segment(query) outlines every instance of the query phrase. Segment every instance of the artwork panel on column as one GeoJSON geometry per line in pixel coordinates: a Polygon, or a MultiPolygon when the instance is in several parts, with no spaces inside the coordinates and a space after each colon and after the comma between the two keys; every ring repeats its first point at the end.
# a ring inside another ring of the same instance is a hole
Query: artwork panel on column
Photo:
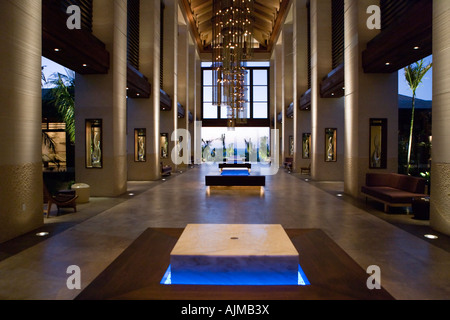
{"type": "Polygon", "coordinates": [[[311,147],[311,133],[303,133],[302,140],[302,158],[305,159],[310,159],[311,155],[310,153],[311,147]]]}
{"type": "Polygon", "coordinates": [[[289,138],[289,156],[294,156],[294,138],[295,137],[291,136],[289,138]]]}
{"type": "Polygon", "coordinates": [[[160,142],[160,149],[161,147],[160,155],[161,159],[168,159],[169,155],[169,146],[168,133],[161,133],[160,142]]]}
{"type": "Polygon", "coordinates": [[[144,128],[138,128],[140,129],[135,129],[135,162],[146,162],[146,129],[144,128]]]}
{"type": "Polygon", "coordinates": [[[328,128],[326,129],[325,130],[325,162],[336,162],[337,160],[337,129],[335,128],[328,128]]]}
{"type": "Polygon", "coordinates": [[[103,168],[102,150],[103,146],[102,120],[103,119],[87,119],[86,122],[86,168],[100,169],[103,168]]]}
{"type": "Polygon", "coordinates": [[[370,132],[369,149],[369,169],[386,169],[387,167],[387,119],[370,119],[370,124],[369,128],[370,132]]]}

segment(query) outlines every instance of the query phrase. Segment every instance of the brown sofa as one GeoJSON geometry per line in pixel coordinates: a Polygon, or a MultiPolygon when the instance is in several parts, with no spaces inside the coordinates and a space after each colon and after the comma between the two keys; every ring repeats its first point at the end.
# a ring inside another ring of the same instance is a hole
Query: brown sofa
{"type": "Polygon", "coordinates": [[[426,181],[425,179],[404,175],[392,173],[368,173],[366,176],[366,184],[362,186],[361,191],[366,197],[382,203],[384,204],[384,211],[389,213],[389,207],[408,207],[412,206],[413,199],[417,198],[426,197],[425,191],[426,181]]]}

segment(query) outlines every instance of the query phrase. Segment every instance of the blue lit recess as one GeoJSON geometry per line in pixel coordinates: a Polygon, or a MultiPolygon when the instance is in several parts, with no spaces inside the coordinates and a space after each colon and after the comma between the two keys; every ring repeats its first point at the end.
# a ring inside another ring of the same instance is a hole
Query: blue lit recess
{"type": "Polygon", "coordinates": [[[295,281],[286,281],[286,279],[281,279],[268,272],[264,273],[246,272],[220,273],[209,273],[206,277],[204,273],[192,273],[190,274],[184,273],[182,278],[178,281],[172,279],[171,265],[170,264],[161,282],[164,285],[215,285],[232,286],[239,285],[243,286],[247,285],[256,286],[288,285],[306,286],[307,285],[311,285],[299,264],[298,267],[298,279],[295,281]]]}

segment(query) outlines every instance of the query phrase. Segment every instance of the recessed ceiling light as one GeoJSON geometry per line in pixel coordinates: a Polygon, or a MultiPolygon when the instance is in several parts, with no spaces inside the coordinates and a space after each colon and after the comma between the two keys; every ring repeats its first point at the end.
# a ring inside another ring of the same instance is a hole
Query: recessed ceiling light
{"type": "Polygon", "coordinates": [[[55,48],[54,50],[55,52],[59,52],[61,50],[59,48],[55,48]]]}
{"type": "Polygon", "coordinates": [[[384,65],[389,66],[390,64],[390,62],[386,62],[386,64],[384,65]]]}
{"type": "Polygon", "coordinates": [[[83,64],[83,67],[87,67],[87,64],[83,64]]]}
{"type": "Polygon", "coordinates": [[[339,193],[335,196],[339,197],[343,197],[343,194],[341,193],[339,193]]]}
{"type": "Polygon", "coordinates": [[[40,232],[35,234],[37,235],[35,236],[44,237],[48,235],[50,234],[47,232],[40,232]]]}
{"type": "Polygon", "coordinates": [[[421,49],[420,48],[419,46],[415,46],[414,49],[415,50],[421,49]]]}
{"type": "Polygon", "coordinates": [[[434,239],[432,240],[437,239],[438,239],[438,236],[430,234],[427,234],[423,236],[429,239],[434,239]]]}

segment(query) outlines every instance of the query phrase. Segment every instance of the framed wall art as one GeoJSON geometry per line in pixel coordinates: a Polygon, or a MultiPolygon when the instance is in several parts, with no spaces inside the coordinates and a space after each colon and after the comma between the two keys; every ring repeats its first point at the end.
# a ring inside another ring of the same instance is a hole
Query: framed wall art
{"type": "Polygon", "coordinates": [[[325,130],[325,162],[336,162],[337,160],[337,129],[335,128],[328,128],[326,129],[325,130]]]}
{"type": "Polygon", "coordinates": [[[102,129],[102,119],[87,119],[85,128],[86,132],[86,168],[103,168],[102,149],[103,136],[102,129]]]}
{"type": "Polygon", "coordinates": [[[168,159],[169,157],[169,142],[168,133],[161,133],[160,140],[160,155],[161,159],[168,159]]]}
{"type": "Polygon", "coordinates": [[[138,129],[135,129],[135,140],[134,138],[135,144],[135,154],[134,158],[135,162],[146,162],[146,129],[142,128],[138,129]]]}
{"type": "Polygon", "coordinates": [[[294,156],[294,138],[295,137],[291,136],[289,138],[289,156],[294,156]]]}
{"type": "Polygon", "coordinates": [[[302,158],[305,159],[310,159],[311,157],[311,133],[303,133],[302,138],[302,158]]]}
{"type": "Polygon", "coordinates": [[[388,120],[384,118],[385,119],[370,119],[370,124],[369,128],[370,132],[369,145],[369,169],[387,169],[387,122],[388,120]]]}

